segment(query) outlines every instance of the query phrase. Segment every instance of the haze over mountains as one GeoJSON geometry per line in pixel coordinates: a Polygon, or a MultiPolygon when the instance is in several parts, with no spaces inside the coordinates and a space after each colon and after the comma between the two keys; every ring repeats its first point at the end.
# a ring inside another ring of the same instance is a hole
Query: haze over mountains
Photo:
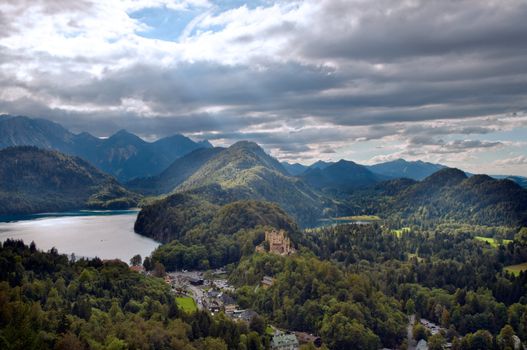
{"type": "Polygon", "coordinates": [[[198,148],[208,148],[212,147],[208,141],[196,142],[182,135],[175,135],[161,139],[151,143],[145,141],[135,135],[123,130],[118,132],[106,139],[98,138],[86,132],[75,135],[58,124],[44,119],[35,119],[19,116],[0,116],[0,148],[24,145],[35,146],[44,149],[52,149],[68,154],[82,157],[103,171],[115,176],[121,181],[126,181],[138,177],[157,175],[178,158],[198,148]]]}

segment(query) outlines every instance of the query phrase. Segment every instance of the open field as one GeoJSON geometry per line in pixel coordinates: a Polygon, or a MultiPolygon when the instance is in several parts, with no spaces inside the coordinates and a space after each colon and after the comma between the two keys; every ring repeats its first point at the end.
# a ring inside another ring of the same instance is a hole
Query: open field
{"type": "MultiPolygon", "coordinates": [[[[476,236],[475,239],[481,241],[485,242],[491,245],[492,247],[497,248],[500,244],[500,240],[493,238],[478,236],[476,236]]],[[[511,242],[512,242],[512,240],[504,239],[502,241],[501,239],[501,244],[506,245],[511,242]]]]}
{"type": "Polygon", "coordinates": [[[391,230],[392,234],[396,235],[396,237],[401,238],[404,233],[410,232],[411,229],[408,227],[404,227],[400,229],[395,229],[391,230]]]}
{"type": "Polygon", "coordinates": [[[527,271],[527,262],[525,263],[514,265],[507,266],[503,269],[506,271],[513,274],[513,275],[517,276],[519,275],[521,271],[527,271]]]}
{"type": "Polygon", "coordinates": [[[176,302],[179,307],[185,311],[185,312],[190,313],[197,311],[197,307],[195,302],[193,298],[189,297],[176,297],[176,302]]]}

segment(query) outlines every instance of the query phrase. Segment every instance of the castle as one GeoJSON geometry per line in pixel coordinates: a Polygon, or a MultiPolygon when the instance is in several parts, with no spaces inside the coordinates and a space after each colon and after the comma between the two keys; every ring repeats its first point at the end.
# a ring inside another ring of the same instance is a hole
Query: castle
{"type": "Polygon", "coordinates": [[[273,230],[265,232],[265,242],[263,243],[256,247],[256,252],[262,252],[266,251],[265,246],[266,241],[268,244],[270,254],[271,253],[281,255],[289,255],[295,252],[294,248],[292,248],[290,239],[286,235],[284,230],[278,231],[274,229],[273,230]]]}

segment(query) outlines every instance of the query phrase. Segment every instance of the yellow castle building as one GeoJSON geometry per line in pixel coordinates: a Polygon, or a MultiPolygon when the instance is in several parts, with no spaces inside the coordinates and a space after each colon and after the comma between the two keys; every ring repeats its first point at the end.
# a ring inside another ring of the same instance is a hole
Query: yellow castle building
{"type": "Polygon", "coordinates": [[[295,252],[294,248],[292,248],[290,239],[286,236],[286,232],[283,230],[278,231],[274,229],[273,230],[265,232],[265,242],[263,243],[256,247],[256,252],[262,252],[266,251],[265,246],[266,241],[268,244],[270,253],[281,255],[289,255],[295,252]]]}

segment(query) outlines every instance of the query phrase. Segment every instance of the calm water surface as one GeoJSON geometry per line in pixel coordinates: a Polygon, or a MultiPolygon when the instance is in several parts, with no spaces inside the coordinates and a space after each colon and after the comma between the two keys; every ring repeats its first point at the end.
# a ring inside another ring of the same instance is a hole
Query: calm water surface
{"type": "Polygon", "coordinates": [[[69,254],[73,253],[79,257],[98,257],[102,259],[110,259],[117,258],[128,262],[133,255],[139,254],[143,257],[148,256],[160,243],[135,233],[133,227],[138,213],[135,209],[127,211],[85,211],[62,213],[49,213],[26,216],[0,217],[1,220],[10,222],[0,222],[0,241],[4,241],[9,238],[16,239],[22,239],[27,244],[34,240],[38,249],[47,251],[53,247],[57,248],[60,253],[69,254]]]}

